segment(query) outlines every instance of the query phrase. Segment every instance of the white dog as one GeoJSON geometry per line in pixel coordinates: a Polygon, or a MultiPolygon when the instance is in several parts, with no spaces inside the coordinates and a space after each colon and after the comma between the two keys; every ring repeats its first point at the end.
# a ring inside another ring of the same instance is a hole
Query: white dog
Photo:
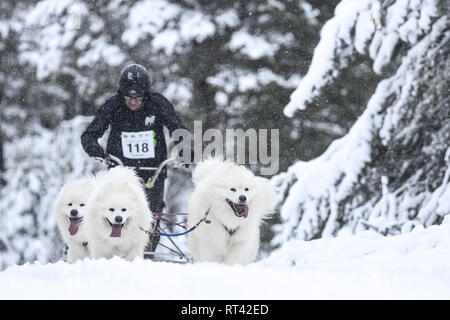
{"type": "Polygon", "coordinates": [[[93,191],[94,187],[92,178],[86,178],[82,179],[68,181],[61,189],[57,197],[53,211],[56,218],[57,225],[61,235],[68,248],[66,259],[70,263],[89,256],[90,255],[85,232],[85,223],[84,219],[87,211],[87,202],[93,191]]]}
{"type": "Polygon", "coordinates": [[[193,180],[195,188],[188,203],[188,226],[192,227],[205,217],[212,222],[210,224],[200,223],[197,228],[188,234],[188,243],[191,256],[197,261],[211,261],[222,262],[230,265],[251,263],[257,256],[260,240],[260,224],[267,214],[271,203],[275,196],[275,192],[267,179],[254,176],[252,172],[243,166],[239,166],[231,162],[221,160],[216,158],[212,158],[199,163],[193,173],[193,180]]]}
{"type": "Polygon", "coordinates": [[[107,172],[104,176],[98,178],[98,185],[88,203],[88,213],[86,221],[86,229],[92,258],[110,258],[114,256],[119,256],[131,261],[137,257],[143,257],[145,247],[148,241],[148,235],[140,229],[149,230],[153,221],[153,216],[149,208],[148,203],[143,186],[139,178],[133,170],[125,167],[115,167],[107,172]]]}

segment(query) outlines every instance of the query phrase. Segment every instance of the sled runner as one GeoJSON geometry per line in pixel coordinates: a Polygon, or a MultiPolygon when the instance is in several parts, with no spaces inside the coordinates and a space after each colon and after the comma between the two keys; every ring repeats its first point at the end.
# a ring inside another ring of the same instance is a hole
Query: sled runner
{"type": "MultiPolygon", "coordinates": [[[[208,224],[211,222],[207,219],[208,211],[207,211],[202,219],[199,220],[195,225],[188,229],[185,225],[171,220],[164,217],[172,216],[186,216],[186,213],[171,213],[153,212],[154,218],[158,221],[164,221],[168,226],[175,225],[184,229],[184,231],[177,233],[168,233],[164,232],[164,228],[157,228],[157,230],[149,231],[141,229],[141,230],[150,235],[154,232],[156,232],[161,236],[166,237],[171,243],[174,248],[171,248],[165,245],[160,243],[160,245],[171,252],[167,255],[175,255],[179,260],[170,260],[170,262],[185,263],[192,262],[192,259],[183,253],[184,252],[180,249],[172,238],[174,237],[183,236],[193,231],[203,222],[208,224]]],[[[165,259],[159,260],[155,256],[161,253],[155,254],[155,252],[144,252],[144,259],[146,256],[154,261],[169,261],[165,259]]]]}

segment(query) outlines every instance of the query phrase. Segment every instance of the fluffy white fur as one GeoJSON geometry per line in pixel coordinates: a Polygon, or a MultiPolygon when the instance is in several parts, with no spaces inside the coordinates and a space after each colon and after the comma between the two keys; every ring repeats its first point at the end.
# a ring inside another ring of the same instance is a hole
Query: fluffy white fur
{"type": "Polygon", "coordinates": [[[61,188],[56,200],[53,211],[55,216],[58,228],[62,237],[68,248],[66,259],[71,263],[89,256],[90,255],[87,244],[87,239],[85,231],[85,219],[87,211],[87,206],[88,200],[94,189],[93,178],[86,178],[82,179],[69,181],[61,188]]]}
{"type": "Polygon", "coordinates": [[[221,262],[229,265],[240,264],[247,264],[253,262],[257,255],[260,242],[260,225],[267,214],[271,203],[275,196],[275,192],[267,179],[255,176],[252,172],[243,166],[239,166],[231,162],[221,160],[217,158],[212,158],[197,164],[192,177],[195,187],[188,204],[188,226],[191,227],[203,218],[208,210],[207,220],[211,220],[210,224],[202,223],[193,231],[188,234],[188,243],[191,256],[197,261],[210,261],[221,262]],[[242,209],[235,213],[229,201],[235,204],[240,204],[240,208],[247,206],[248,212],[242,209]]]}
{"type": "Polygon", "coordinates": [[[149,230],[153,221],[153,217],[148,204],[143,187],[139,178],[132,169],[123,167],[116,167],[111,169],[104,175],[98,178],[98,185],[88,203],[88,213],[86,221],[86,232],[91,253],[92,258],[110,258],[114,256],[119,256],[131,261],[138,257],[143,257],[145,247],[148,241],[148,235],[140,229],[149,230]]]}

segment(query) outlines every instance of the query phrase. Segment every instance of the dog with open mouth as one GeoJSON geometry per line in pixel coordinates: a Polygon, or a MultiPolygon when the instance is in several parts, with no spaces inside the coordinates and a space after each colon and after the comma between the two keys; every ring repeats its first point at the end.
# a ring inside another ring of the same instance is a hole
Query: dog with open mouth
{"type": "Polygon", "coordinates": [[[56,199],[53,211],[56,219],[58,229],[67,247],[65,259],[70,263],[83,259],[90,256],[89,248],[87,244],[87,239],[85,231],[85,217],[87,213],[87,202],[94,189],[93,178],[84,178],[80,179],[67,181],[60,190],[56,199]]]}
{"type": "Polygon", "coordinates": [[[229,161],[224,161],[218,158],[211,158],[197,164],[192,176],[194,188],[188,203],[188,228],[196,225],[201,219],[206,218],[210,223],[199,224],[197,228],[188,234],[188,244],[190,253],[195,261],[221,262],[229,265],[240,264],[244,265],[253,262],[257,255],[260,243],[260,226],[264,219],[269,213],[270,206],[275,196],[275,192],[268,179],[256,176],[246,167],[237,165],[229,161]]]}
{"type": "Polygon", "coordinates": [[[88,213],[86,221],[86,230],[92,258],[111,258],[115,255],[131,261],[138,257],[143,258],[145,247],[148,241],[148,237],[142,230],[149,230],[153,222],[153,216],[149,208],[143,185],[137,175],[131,168],[121,167],[116,167],[111,169],[105,174],[98,178],[98,185],[88,203],[88,213]]]}

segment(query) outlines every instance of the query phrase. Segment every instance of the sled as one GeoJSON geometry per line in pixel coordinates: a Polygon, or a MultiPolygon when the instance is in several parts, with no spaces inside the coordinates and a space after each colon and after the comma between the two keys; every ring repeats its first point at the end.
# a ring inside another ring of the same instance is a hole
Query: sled
{"type": "Polygon", "coordinates": [[[113,160],[118,163],[118,165],[130,168],[146,171],[155,171],[155,174],[145,182],[144,186],[147,188],[152,188],[155,182],[166,165],[173,163],[173,168],[177,168],[185,164],[180,162],[173,158],[170,158],[165,160],[157,167],[145,167],[125,166],[123,163],[120,159],[112,155],[108,156],[113,160]]]}
{"type": "MultiPolygon", "coordinates": [[[[186,217],[187,213],[152,212],[156,223],[151,230],[140,229],[150,236],[157,236],[167,238],[170,245],[164,244],[159,241],[158,245],[168,251],[167,253],[156,252],[148,250],[144,251],[144,259],[150,259],[153,261],[179,263],[191,263],[193,259],[182,251],[173,238],[185,235],[193,231],[203,222],[210,223],[207,219],[208,212],[206,212],[204,217],[195,225],[188,229],[186,225],[179,221],[174,221],[178,216],[186,217]],[[183,231],[175,233],[170,232],[173,226],[183,231]],[[164,227],[160,226],[161,222],[167,226],[164,227]]],[[[111,158],[118,163],[118,165],[140,170],[146,170],[155,171],[154,175],[144,183],[145,188],[152,188],[162,171],[165,167],[171,165],[174,169],[186,164],[184,164],[172,158],[167,159],[161,163],[158,167],[141,167],[125,166],[121,160],[114,156],[110,155],[111,158]]]]}

